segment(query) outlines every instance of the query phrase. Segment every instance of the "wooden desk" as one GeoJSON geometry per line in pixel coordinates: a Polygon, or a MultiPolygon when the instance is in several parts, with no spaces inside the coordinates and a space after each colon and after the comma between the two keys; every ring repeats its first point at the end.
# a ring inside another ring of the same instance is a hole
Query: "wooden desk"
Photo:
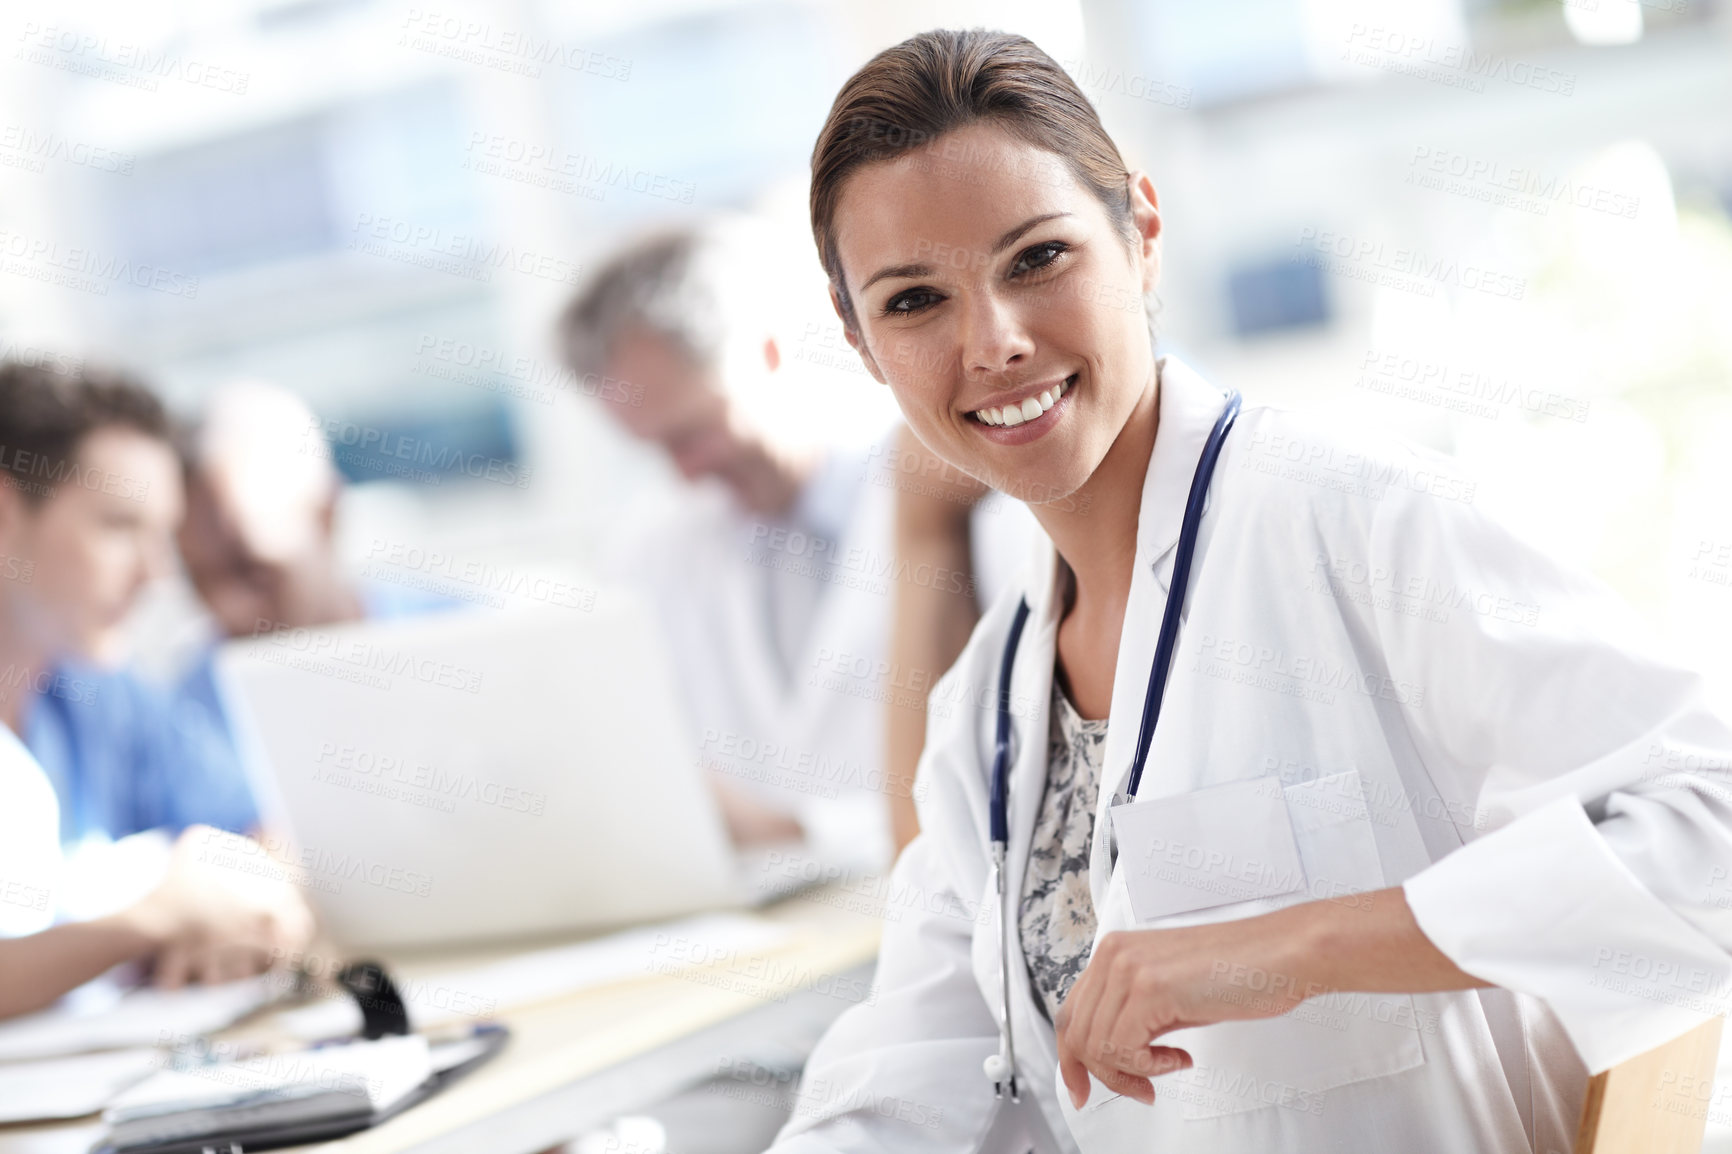
{"type": "MultiPolygon", "coordinates": [[[[647,1106],[711,1076],[777,1023],[839,1013],[864,994],[879,941],[880,917],[861,897],[834,889],[819,889],[784,900],[759,916],[792,927],[794,936],[776,947],[743,952],[723,965],[656,973],[534,1005],[514,1007],[497,1015],[514,1033],[501,1055],[445,1092],[377,1128],[334,1142],[298,1149],[326,1154],[536,1154],[618,1114],[647,1106]]],[[[84,1154],[103,1131],[100,1122],[88,1120],[68,1124],[0,1127],[0,1154],[84,1154]]],[[[388,959],[407,980],[480,958],[388,959]]],[[[271,1030],[268,1016],[223,1035],[247,1036],[271,1030]]]]}

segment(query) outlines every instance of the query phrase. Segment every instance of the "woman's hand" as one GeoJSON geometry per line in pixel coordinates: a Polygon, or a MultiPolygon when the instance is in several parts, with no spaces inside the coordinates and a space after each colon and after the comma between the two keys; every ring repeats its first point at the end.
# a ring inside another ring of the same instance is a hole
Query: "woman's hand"
{"type": "Polygon", "coordinates": [[[188,982],[212,983],[242,978],[268,969],[278,960],[303,948],[311,939],[315,923],[298,890],[287,879],[287,868],[274,861],[256,841],[197,825],[185,831],[176,842],[164,882],[121,917],[155,946],[154,982],[161,987],[176,988],[188,982]],[[222,862],[249,864],[251,871],[235,868],[222,862]]]}
{"type": "Polygon", "coordinates": [[[1188,1067],[1192,1059],[1184,1050],[1152,1044],[1169,1031],[1226,1021],[1274,1017],[1289,1012],[1309,997],[1336,990],[1419,993],[1486,986],[1458,968],[1423,935],[1398,887],[1298,905],[1252,918],[1174,929],[1122,931],[1105,935],[1064,1002],[1056,1022],[1061,1073],[1077,1109],[1089,1099],[1089,1073],[1111,1089],[1149,1105],[1155,1098],[1152,1078],[1188,1067]]]}
{"type": "Polygon", "coordinates": [[[1169,1031],[1227,1020],[1275,1016],[1295,1007],[1304,996],[1291,993],[1298,979],[1282,978],[1280,993],[1268,994],[1269,982],[1260,982],[1264,992],[1250,998],[1238,998],[1229,978],[1233,972],[1283,974],[1287,967],[1282,928],[1268,924],[1274,915],[1178,929],[1122,931],[1105,934],[1062,1006],[1056,1023],[1060,1070],[1077,1109],[1086,1103],[1090,1092],[1089,1073],[1113,1091],[1149,1104],[1155,1099],[1151,1078],[1190,1067],[1192,1057],[1182,1049],[1151,1044],[1169,1031]]]}

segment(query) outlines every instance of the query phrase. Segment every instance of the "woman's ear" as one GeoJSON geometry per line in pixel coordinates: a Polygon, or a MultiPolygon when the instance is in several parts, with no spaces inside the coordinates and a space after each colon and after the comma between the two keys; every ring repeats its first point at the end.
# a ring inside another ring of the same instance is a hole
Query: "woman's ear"
{"type": "Polygon", "coordinates": [[[858,353],[865,368],[875,381],[881,384],[888,384],[857,329],[852,325],[835,286],[833,284],[828,291],[832,305],[842,325],[845,338],[851,347],[858,353]]]}
{"type": "Polygon", "coordinates": [[[1143,271],[1142,292],[1152,292],[1158,283],[1161,263],[1159,242],[1162,226],[1156,191],[1148,175],[1140,170],[1131,172],[1127,178],[1127,188],[1133,227],[1136,235],[1143,271]]]}

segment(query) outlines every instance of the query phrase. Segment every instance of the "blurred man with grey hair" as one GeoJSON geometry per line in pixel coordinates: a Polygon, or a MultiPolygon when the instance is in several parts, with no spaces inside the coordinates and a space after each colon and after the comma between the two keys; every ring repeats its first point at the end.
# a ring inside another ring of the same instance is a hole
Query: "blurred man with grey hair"
{"type": "Polygon", "coordinates": [[[570,303],[558,320],[561,351],[582,392],[593,396],[629,435],[657,451],[684,479],[653,508],[623,515],[609,559],[613,577],[648,594],[666,633],[696,730],[697,760],[711,771],[737,842],[768,842],[803,836],[813,856],[874,869],[891,857],[886,795],[908,785],[885,778],[880,690],[889,618],[890,503],[887,490],[867,483],[874,442],[848,420],[797,422],[790,414],[825,401],[821,385],[791,381],[760,284],[770,259],[750,231],[709,228],[653,235],[616,253],[570,303]]]}

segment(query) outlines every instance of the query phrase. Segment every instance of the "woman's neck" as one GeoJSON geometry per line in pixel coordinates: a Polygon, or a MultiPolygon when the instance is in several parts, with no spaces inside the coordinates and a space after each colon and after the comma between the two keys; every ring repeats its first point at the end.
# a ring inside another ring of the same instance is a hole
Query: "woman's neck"
{"type": "Polygon", "coordinates": [[[1084,718],[1099,719],[1109,715],[1120,637],[1134,573],[1142,493],[1158,428],[1158,379],[1152,367],[1149,382],[1124,427],[1088,481],[1068,501],[1031,507],[1070,572],[1071,593],[1060,621],[1057,650],[1058,665],[1070,688],[1072,702],[1084,718]]]}
{"type": "Polygon", "coordinates": [[[1131,587],[1143,487],[1158,428],[1158,386],[1152,369],[1150,381],[1116,440],[1087,482],[1065,501],[1030,507],[1074,576],[1076,596],[1071,611],[1089,613],[1091,605],[1118,603],[1120,617],[1131,587]]]}

